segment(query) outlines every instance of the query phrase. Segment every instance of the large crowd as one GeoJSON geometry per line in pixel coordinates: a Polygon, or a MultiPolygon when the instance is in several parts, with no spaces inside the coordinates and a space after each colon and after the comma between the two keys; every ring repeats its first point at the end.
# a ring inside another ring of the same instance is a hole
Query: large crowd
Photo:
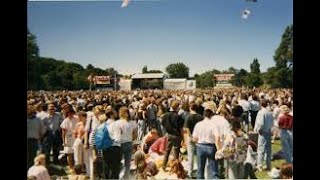
{"type": "Polygon", "coordinates": [[[50,165],[59,165],[68,167],[69,173],[64,178],[71,179],[158,179],[159,172],[168,173],[166,179],[185,179],[189,178],[206,179],[254,179],[258,171],[272,171],[272,144],[276,139],[280,139],[284,158],[286,162],[280,167],[276,178],[288,179],[292,178],[293,146],[293,89],[270,89],[222,88],[220,89],[173,90],[103,91],[27,91],[27,108],[28,168],[28,179],[46,180],[52,178],[55,174],[49,169],[50,165]]]}

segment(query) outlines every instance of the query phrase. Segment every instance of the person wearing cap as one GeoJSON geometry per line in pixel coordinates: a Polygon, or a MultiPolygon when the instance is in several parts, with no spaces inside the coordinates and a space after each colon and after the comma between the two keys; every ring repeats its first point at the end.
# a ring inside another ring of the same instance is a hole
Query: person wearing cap
{"type": "Polygon", "coordinates": [[[43,120],[44,125],[47,131],[46,132],[44,136],[43,143],[43,152],[46,156],[46,161],[49,165],[50,161],[50,153],[52,149],[53,155],[53,163],[56,164],[58,163],[58,159],[60,148],[62,144],[62,137],[60,125],[61,124],[63,120],[62,116],[59,112],[55,112],[55,107],[53,104],[49,104],[47,110],[48,108],[48,113],[47,115],[43,120]]]}
{"type": "Polygon", "coordinates": [[[293,116],[292,116],[289,114],[290,110],[287,105],[283,105],[281,106],[280,107],[281,113],[283,113],[283,114],[279,119],[278,123],[280,130],[280,137],[281,141],[282,149],[283,150],[285,159],[287,163],[292,163],[293,141],[293,116]]]}
{"type": "Polygon", "coordinates": [[[177,159],[179,158],[180,149],[181,145],[181,142],[183,138],[183,126],[184,122],[181,116],[178,115],[179,107],[179,102],[175,100],[171,104],[171,108],[169,112],[165,114],[163,118],[162,123],[167,132],[166,136],[168,136],[168,144],[165,155],[162,168],[165,171],[170,153],[172,148],[174,149],[174,158],[177,159]]]}
{"type": "Polygon", "coordinates": [[[267,170],[271,171],[271,157],[272,153],[271,144],[271,138],[272,134],[271,130],[273,126],[273,117],[272,112],[271,112],[267,109],[268,103],[268,101],[264,99],[260,100],[261,108],[258,113],[256,119],[256,123],[254,128],[254,132],[258,133],[258,156],[257,163],[259,172],[260,171],[262,171],[262,166],[265,155],[266,155],[266,160],[267,170]]]}

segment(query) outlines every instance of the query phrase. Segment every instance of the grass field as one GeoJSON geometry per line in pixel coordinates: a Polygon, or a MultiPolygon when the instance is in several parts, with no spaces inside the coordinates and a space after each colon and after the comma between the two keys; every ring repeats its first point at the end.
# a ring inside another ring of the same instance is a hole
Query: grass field
{"type": "MultiPolygon", "coordinates": [[[[258,179],[271,179],[273,178],[268,175],[268,172],[270,171],[264,171],[260,172],[257,172],[256,175],[258,179]]],[[[272,144],[272,153],[278,152],[281,148],[281,144],[280,140],[276,140],[274,144],[272,144]]],[[[276,160],[272,161],[272,168],[275,167],[280,167],[283,162],[284,164],[285,160],[281,159],[282,160],[276,160]]],[[[159,173],[156,177],[160,179],[165,179],[166,173],[160,173],[159,171],[159,173]]],[[[67,174],[71,174],[70,173],[67,169],[67,174]]],[[[186,154],[182,157],[186,158],[186,154]]],[[[195,161],[196,163],[196,158],[195,161]]]]}
{"type": "MultiPolygon", "coordinates": [[[[258,179],[273,179],[268,175],[268,171],[263,171],[261,172],[257,172],[256,175],[258,179]]],[[[279,151],[281,148],[281,144],[280,140],[276,140],[274,144],[272,144],[272,154],[279,151]]],[[[284,164],[285,160],[281,159],[282,160],[276,160],[272,161],[272,168],[275,167],[280,167],[283,162],[284,164]]]]}

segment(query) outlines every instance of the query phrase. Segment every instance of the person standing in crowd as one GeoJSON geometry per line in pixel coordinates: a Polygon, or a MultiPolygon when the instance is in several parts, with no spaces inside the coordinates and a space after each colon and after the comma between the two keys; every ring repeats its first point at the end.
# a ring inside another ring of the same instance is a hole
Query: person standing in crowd
{"type": "Polygon", "coordinates": [[[137,125],[135,121],[130,121],[129,118],[130,118],[129,111],[127,107],[124,106],[119,109],[119,119],[116,126],[120,129],[121,134],[120,138],[121,144],[121,151],[124,158],[125,164],[125,172],[124,179],[128,179],[129,178],[130,166],[132,154],[132,142],[137,136],[137,125]]]}
{"type": "Polygon", "coordinates": [[[87,112],[88,116],[86,123],[85,129],[84,142],[84,148],[87,149],[88,153],[89,160],[85,166],[89,168],[86,168],[86,173],[90,178],[94,178],[94,173],[95,155],[95,151],[94,147],[93,142],[92,143],[94,131],[99,124],[99,116],[105,113],[103,107],[99,105],[98,105],[94,107],[93,111],[93,116],[90,116],[90,113],[87,112]]]}
{"type": "Polygon", "coordinates": [[[211,118],[212,118],[213,114],[212,110],[208,109],[207,108],[204,112],[204,119],[196,124],[194,128],[192,136],[197,148],[196,150],[198,167],[197,174],[197,178],[200,179],[204,179],[204,170],[206,162],[208,161],[208,169],[207,167],[208,173],[208,179],[218,179],[218,165],[215,159],[215,154],[217,150],[221,147],[220,143],[219,134],[218,130],[216,126],[213,122],[211,118]]]}
{"type": "Polygon", "coordinates": [[[244,162],[246,158],[247,150],[247,141],[246,143],[247,138],[246,134],[241,130],[241,124],[239,121],[235,121],[230,125],[232,126],[231,141],[231,148],[233,145],[234,153],[234,154],[228,158],[227,159],[228,175],[228,179],[243,179],[245,170],[244,166],[244,162]]]}
{"type": "Polygon", "coordinates": [[[179,102],[175,100],[171,104],[171,108],[169,112],[165,114],[163,118],[162,123],[166,130],[168,138],[168,144],[166,152],[164,158],[162,169],[164,171],[166,171],[166,168],[169,156],[172,148],[174,149],[174,158],[177,159],[179,158],[181,143],[183,136],[183,125],[184,123],[182,118],[178,115],[179,107],[179,102]]]}
{"type": "MultiPolygon", "coordinates": [[[[221,108],[218,115],[214,115],[212,118],[213,123],[214,123],[218,130],[220,139],[221,146],[223,146],[227,137],[231,135],[231,127],[227,119],[225,118],[229,116],[228,110],[225,108],[221,108]]],[[[217,160],[219,172],[219,176],[222,180],[225,176],[225,165],[223,157],[222,159],[217,160]]]]}
{"type": "Polygon", "coordinates": [[[78,119],[79,118],[75,117],[75,113],[72,107],[70,105],[69,108],[67,115],[67,118],[64,119],[60,126],[60,127],[62,130],[62,136],[64,151],[65,154],[67,154],[67,159],[68,165],[71,171],[72,173],[73,171],[74,162],[73,155],[74,152],[73,147],[75,139],[73,134],[77,123],[78,123],[78,119]]]}
{"type": "Polygon", "coordinates": [[[139,106],[139,108],[136,115],[137,122],[138,128],[138,135],[137,139],[138,141],[142,141],[143,138],[145,134],[147,121],[147,116],[146,112],[147,113],[144,109],[144,105],[142,102],[139,106]]]}
{"type": "Polygon", "coordinates": [[[42,120],[46,117],[47,117],[47,111],[46,113],[47,108],[45,104],[41,102],[37,104],[36,107],[36,117],[42,120]]]}
{"type": "Polygon", "coordinates": [[[260,109],[260,104],[258,100],[258,98],[254,93],[252,96],[252,101],[250,101],[250,108],[251,124],[252,128],[254,128],[257,114],[260,109]]]}
{"type": "Polygon", "coordinates": [[[41,139],[45,133],[46,131],[43,121],[36,117],[36,112],[33,106],[32,105],[28,105],[27,110],[27,155],[28,153],[27,160],[27,164],[28,164],[27,168],[31,167],[39,149],[39,146],[41,139]]]}
{"type": "Polygon", "coordinates": [[[272,132],[271,134],[271,129],[273,126],[273,118],[272,114],[267,108],[268,104],[266,99],[262,99],[260,103],[261,104],[261,108],[257,114],[256,123],[253,131],[259,134],[258,139],[258,158],[257,163],[259,172],[260,171],[262,171],[262,166],[265,154],[266,154],[266,160],[267,170],[271,171],[271,157],[272,153],[271,144],[271,138],[272,132]]]}
{"type": "Polygon", "coordinates": [[[33,166],[29,168],[27,175],[28,177],[32,177],[32,176],[36,178],[36,180],[49,180],[51,179],[49,174],[48,171],[45,166],[46,166],[46,158],[44,154],[39,154],[38,156],[34,158],[34,164],[33,166]]]}
{"type": "Polygon", "coordinates": [[[162,104],[160,102],[158,106],[157,119],[157,128],[156,128],[158,131],[160,137],[164,136],[166,133],[165,129],[162,124],[163,117],[166,112],[166,111],[162,104]]]}
{"type": "Polygon", "coordinates": [[[148,123],[147,121],[148,125],[148,131],[149,131],[154,128],[156,128],[156,123],[157,115],[156,117],[157,111],[157,107],[155,103],[155,100],[154,99],[151,99],[150,103],[151,102],[147,107],[147,115],[148,123]]]}
{"type": "Polygon", "coordinates": [[[110,138],[113,140],[112,146],[104,150],[103,151],[103,156],[106,167],[106,171],[105,178],[108,179],[119,179],[120,170],[121,162],[121,132],[119,127],[117,127],[115,117],[114,111],[111,109],[112,110],[107,110],[106,113],[107,121],[106,121],[109,134],[110,138]]]}
{"type": "Polygon", "coordinates": [[[249,130],[249,116],[250,104],[248,100],[246,99],[248,99],[246,94],[244,93],[242,93],[240,97],[239,104],[243,109],[243,115],[242,113],[241,119],[243,124],[243,128],[245,132],[248,132],[249,130]]]}
{"type": "Polygon", "coordinates": [[[281,141],[282,149],[283,150],[285,159],[287,163],[292,163],[293,155],[292,157],[293,149],[293,118],[289,113],[290,111],[287,105],[282,105],[280,108],[283,115],[279,118],[279,122],[278,122],[280,130],[280,137],[281,141]]]}
{"type": "Polygon", "coordinates": [[[231,117],[228,119],[226,120],[228,120],[230,124],[234,121],[240,121],[241,123],[241,116],[243,112],[243,108],[239,105],[237,105],[233,107],[231,113],[231,117]]]}
{"type": "Polygon", "coordinates": [[[272,138],[272,142],[273,144],[275,140],[280,137],[280,132],[278,123],[280,112],[281,114],[281,111],[279,107],[279,102],[276,100],[274,100],[273,103],[273,119],[274,121],[272,135],[273,133],[272,138]]]}
{"type": "Polygon", "coordinates": [[[46,161],[49,165],[50,161],[50,153],[52,149],[53,155],[53,163],[56,164],[58,163],[58,159],[59,153],[62,143],[62,137],[60,125],[62,123],[63,119],[61,114],[57,112],[55,112],[55,108],[53,104],[49,104],[48,107],[48,113],[46,117],[44,118],[43,122],[46,129],[46,132],[44,136],[43,143],[43,152],[46,156],[46,161]]]}
{"type": "Polygon", "coordinates": [[[189,178],[193,177],[193,171],[194,157],[196,148],[195,144],[192,140],[192,135],[195,125],[202,120],[203,120],[203,117],[200,115],[196,113],[197,105],[193,103],[191,104],[190,105],[190,115],[189,115],[184,123],[184,142],[188,143],[187,144],[188,163],[187,169],[189,178]]]}
{"type": "Polygon", "coordinates": [[[197,97],[196,101],[195,102],[197,106],[197,111],[196,111],[199,115],[203,115],[204,111],[204,107],[202,105],[203,101],[201,97],[197,97]]]}
{"type": "Polygon", "coordinates": [[[79,113],[78,111],[78,116],[79,120],[75,127],[74,134],[75,141],[73,147],[74,151],[74,155],[75,165],[79,165],[83,167],[81,168],[84,168],[84,165],[87,160],[88,156],[87,150],[85,148],[84,150],[83,144],[85,131],[85,127],[87,116],[86,112],[80,111],[79,113]]]}

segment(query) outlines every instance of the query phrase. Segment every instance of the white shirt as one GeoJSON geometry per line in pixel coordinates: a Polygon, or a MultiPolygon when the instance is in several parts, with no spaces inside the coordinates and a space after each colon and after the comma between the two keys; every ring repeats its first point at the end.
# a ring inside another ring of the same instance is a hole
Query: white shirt
{"type": "Polygon", "coordinates": [[[116,128],[117,126],[120,130],[121,132],[121,137],[120,139],[121,143],[132,142],[132,138],[133,132],[136,128],[137,130],[137,123],[134,121],[128,121],[123,119],[119,119],[121,120],[116,121],[116,128]]]}
{"type": "Polygon", "coordinates": [[[215,144],[215,137],[219,136],[219,132],[216,125],[213,122],[213,121],[206,117],[201,121],[196,124],[192,134],[193,138],[197,138],[198,139],[197,143],[206,143],[215,144]]]}
{"type": "Polygon", "coordinates": [[[38,112],[36,115],[36,117],[37,117],[42,120],[48,116],[48,113],[44,111],[40,111],[42,112],[38,112]]]}
{"type": "Polygon", "coordinates": [[[259,111],[260,109],[260,103],[257,101],[254,100],[250,101],[250,110],[253,111],[259,111]]]}
{"type": "Polygon", "coordinates": [[[35,176],[37,180],[50,180],[50,178],[49,174],[47,170],[44,166],[40,165],[36,166],[35,165],[31,167],[30,167],[27,174],[28,178],[30,176],[35,176]]]}
{"type": "Polygon", "coordinates": [[[242,107],[244,112],[251,110],[250,109],[250,104],[247,100],[241,99],[239,101],[239,105],[242,107]]]}
{"type": "Polygon", "coordinates": [[[106,121],[109,134],[110,138],[112,138],[114,140],[112,146],[119,146],[120,148],[121,144],[121,134],[120,127],[119,129],[116,125],[116,121],[112,119],[109,119],[106,121]]]}
{"type": "Polygon", "coordinates": [[[74,130],[77,123],[78,123],[78,119],[75,117],[74,117],[70,119],[68,118],[70,117],[68,117],[64,119],[60,126],[62,130],[63,129],[66,130],[68,135],[72,134],[74,130]]]}
{"type": "Polygon", "coordinates": [[[216,115],[211,118],[211,119],[217,128],[219,133],[220,139],[220,140],[223,144],[223,141],[227,136],[231,134],[231,127],[229,123],[223,116],[219,115],[216,115]]]}

